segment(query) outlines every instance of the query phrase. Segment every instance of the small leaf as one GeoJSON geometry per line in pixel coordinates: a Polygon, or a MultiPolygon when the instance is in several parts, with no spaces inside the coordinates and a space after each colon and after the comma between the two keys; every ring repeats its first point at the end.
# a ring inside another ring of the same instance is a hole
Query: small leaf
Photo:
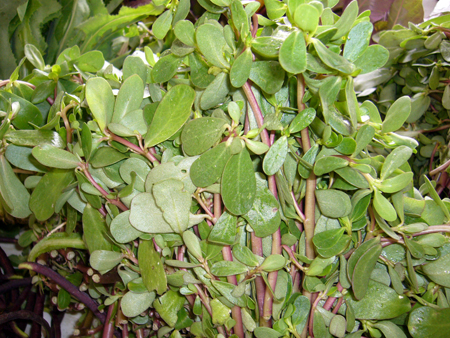
{"type": "Polygon", "coordinates": [[[321,41],[317,39],[313,39],[312,41],[319,57],[325,64],[331,68],[335,69],[344,74],[350,74],[354,72],[355,68],[348,60],[341,56],[333,52],[324,45],[321,41]]]}
{"type": "Polygon", "coordinates": [[[275,174],[282,166],[286,158],[288,150],[288,142],[286,136],[282,136],[271,146],[269,150],[266,154],[263,161],[263,169],[265,173],[270,176],[275,174]]]}
{"type": "Polygon", "coordinates": [[[255,255],[251,251],[248,247],[237,244],[233,248],[233,256],[242,263],[248,266],[255,267],[259,265],[259,262],[255,255]]]}
{"type": "Polygon", "coordinates": [[[273,255],[268,256],[261,265],[260,267],[263,271],[270,272],[279,270],[283,268],[286,264],[286,259],[281,255],[277,254],[273,254],[273,255]]]}
{"type": "Polygon", "coordinates": [[[195,91],[190,87],[186,85],[176,85],[168,91],[159,104],[157,108],[145,139],[145,146],[150,147],[166,140],[178,131],[183,125],[189,117],[191,111],[191,107],[194,101],[195,95],[195,91]]]}
{"type": "Polygon", "coordinates": [[[101,168],[109,166],[113,164],[121,161],[127,158],[129,155],[125,153],[125,154],[111,147],[105,146],[106,147],[101,147],[97,149],[91,158],[90,164],[95,168],[101,168]]]}
{"type": "Polygon", "coordinates": [[[353,293],[356,299],[359,300],[363,299],[367,291],[369,279],[372,272],[375,267],[375,265],[382,250],[381,244],[371,246],[365,253],[363,253],[354,266],[353,273],[351,277],[351,281],[353,293]]]}
{"type": "Polygon", "coordinates": [[[314,166],[314,172],[316,176],[321,176],[327,173],[334,171],[334,170],[348,166],[349,162],[346,159],[338,157],[332,156],[325,156],[316,161],[315,165],[314,166]]]}
{"type": "Polygon", "coordinates": [[[365,51],[369,45],[369,44],[373,29],[373,25],[369,22],[361,22],[352,28],[348,35],[346,44],[345,45],[343,55],[349,61],[353,62],[359,58],[365,51]]]}
{"type": "Polygon", "coordinates": [[[110,225],[110,229],[111,233],[115,240],[119,243],[127,243],[133,241],[144,233],[136,229],[131,225],[129,221],[129,217],[130,211],[126,211],[121,213],[113,219],[110,225]]]}
{"type": "Polygon", "coordinates": [[[153,33],[156,38],[160,40],[164,39],[171,27],[173,17],[172,10],[167,10],[159,16],[158,17],[153,24],[152,29],[153,33]]]}
{"type": "Polygon", "coordinates": [[[25,146],[30,147],[48,145],[63,149],[66,146],[58,133],[54,131],[46,130],[9,130],[5,136],[5,140],[15,145],[20,146],[25,146]]]}
{"type": "Polygon", "coordinates": [[[154,83],[162,83],[167,82],[174,77],[177,71],[179,66],[182,64],[183,58],[177,56],[173,54],[162,56],[155,64],[151,73],[154,83]]]}
{"type": "Polygon", "coordinates": [[[178,22],[177,22],[175,26],[174,27],[174,33],[175,35],[180,41],[189,46],[194,46],[194,40],[195,30],[194,26],[192,22],[187,20],[182,20],[178,22]]]}
{"type": "Polygon", "coordinates": [[[42,71],[45,67],[45,63],[43,58],[38,48],[31,44],[26,44],[24,48],[24,53],[30,63],[35,67],[42,71]]]}
{"type": "Polygon", "coordinates": [[[450,273],[448,269],[450,262],[450,254],[447,254],[434,261],[430,261],[426,264],[421,267],[426,276],[434,282],[448,288],[450,287],[450,273]]]}
{"type": "Polygon", "coordinates": [[[403,165],[412,155],[412,151],[409,147],[405,146],[399,146],[394,149],[386,158],[384,163],[381,169],[380,176],[381,180],[383,180],[391,175],[395,170],[403,165]]]}
{"type": "Polygon", "coordinates": [[[197,260],[202,261],[203,261],[203,257],[199,239],[198,238],[193,232],[189,231],[185,231],[182,236],[183,236],[183,240],[186,246],[189,251],[197,260]]]}
{"type": "Polygon", "coordinates": [[[221,177],[225,167],[231,156],[230,148],[226,143],[222,143],[217,146],[203,154],[192,164],[191,171],[191,178],[193,183],[198,187],[207,187],[215,183],[221,177]]]}
{"type": "Polygon", "coordinates": [[[366,74],[376,70],[384,66],[387,62],[389,58],[389,51],[384,47],[380,45],[370,45],[365,51],[358,59],[353,62],[357,69],[361,69],[361,74],[366,74]]]}
{"type": "Polygon", "coordinates": [[[216,76],[214,80],[209,84],[203,93],[200,100],[200,105],[202,109],[206,110],[212,108],[225,101],[226,96],[227,96],[231,89],[229,82],[229,76],[224,71],[216,76]]]}
{"type": "Polygon", "coordinates": [[[161,317],[169,326],[173,327],[176,323],[178,318],[177,313],[182,308],[185,301],[185,298],[177,292],[170,290],[159,298],[153,302],[153,306],[157,312],[161,317]]]}
{"type": "Polygon", "coordinates": [[[297,26],[303,31],[312,35],[316,30],[319,22],[320,14],[318,10],[313,6],[309,4],[300,4],[296,9],[294,15],[294,21],[297,26]]]}

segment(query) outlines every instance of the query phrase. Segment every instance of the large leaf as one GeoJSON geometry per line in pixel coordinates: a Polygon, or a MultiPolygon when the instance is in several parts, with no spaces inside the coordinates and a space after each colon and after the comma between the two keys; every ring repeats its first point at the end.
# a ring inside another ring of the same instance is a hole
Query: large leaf
{"type": "Polygon", "coordinates": [[[28,205],[30,200],[30,194],[22,183],[17,177],[4,155],[0,155],[0,190],[1,196],[6,205],[4,206],[8,213],[17,218],[25,218],[32,214],[28,205]]]}
{"type": "Polygon", "coordinates": [[[248,151],[244,148],[239,154],[233,155],[226,165],[222,176],[221,189],[224,204],[230,212],[236,215],[241,215],[246,213],[252,208],[256,193],[256,181],[253,169],[253,165],[248,151]]]}
{"type": "Polygon", "coordinates": [[[115,100],[111,87],[107,81],[104,78],[96,77],[90,79],[86,84],[86,99],[90,109],[100,128],[103,131],[108,124],[110,123],[113,116],[115,100]]]}
{"type": "Polygon", "coordinates": [[[181,234],[189,227],[189,213],[192,199],[190,193],[185,191],[183,183],[180,180],[170,179],[165,181],[158,183],[153,186],[153,193],[156,204],[163,212],[163,216],[167,223],[170,225],[174,232],[181,234]]]}
{"type": "Polygon", "coordinates": [[[112,251],[112,244],[108,238],[108,230],[106,222],[98,210],[94,209],[93,207],[88,204],[84,210],[82,219],[83,225],[84,239],[88,250],[91,253],[97,250],[103,250],[112,251]]]}
{"type": "Polygon", "coordinates": [[[434,261],[427,262],[424,266],[423,264],[422,269],[426,276],[434,282],[441,285],[445,287],[450,287],[450,272],[448,268],[450,261],[450,254],[447,254],[434,261]]]}
{"type": "Polygon", "coordinates": [[[205,188],[215,183],[222,175],[224,168],[231,156],[230,146],[225,143],[221,143],[203,154],[192,164],[191,171],[191,177],[192,181],[197,187],[201,187],[205,188]]]}
{"type": "Polygon", "coordinates": [[[60,136],[57,132],[49,130],[11,130],[5,134],[5,138],[8,142],[12,143],[18,146],[23,146],[32,147],[45,144],[53,146],[59,148],[64,148],[65,144],[60,136]]]}
{"type": "Polygon", "coordinates": [[[47,144],[42,145],[44,146],[38,146],[32,149],[32,153],[35,158],[42,164],[49,167],[53,168],[66,169],[73,169],[79,166],[80,162],[79,158],[75,155],[69,152],[55,147],[47,144]]]}
{"type": "Polygon", "coordinates": [[[44,175],[32,193],[30,200],[30,208],[33,212],[39,221],[44,221],[51,217],[55,211],[55,204],[65,188],[74,180],[73,170],[65,170],[55,169],[44,175]]]}
{"type": "Polygon", "coordinates": [[[219,118],[205,117],[195,119],[189,122],[185,125],[181,134],[181,141],[185,152],[190,156],[199,155],[203,153],[215,144],[220,138],[224,130],[225,120],[219,118]]]}
{"type": "Polygon", "coordinates": [[[150,147],[166,140],[178,131],[183,125],[189,117],[191,111],[191,107],[195,98],[195,91],[190,86],[184,85],[178,85],[171,88],[162,99],[157,108],[145,139],[145,146],[150,147]]]}
{"type": "Polygon", "coordinates": [[[283,43],[280,49],[279,56],[279,60],[282,67],[288,72],[295,74],[301,73],[306,70],[306,45],[305,40],[303,34],[299,31],[295,31],[289,35],[283,43]]]}
{"type": "Polygon", "coordinates": [[[117,15],[110,15],[106,13],[99,14],[90,18],[77,27],[79,29],[85,34],[86,38],[81,46],[81,52],[84,53],[85,51],[92,50],[102,42],[104,41],[104,37],[110,35],[110,40],[114,35],[110,33],[117,31],[131,24],[147,17],[150,15],[158,15],[164,10],[164,6],[156,6],[152,4],[141,6],[134,8],[123,6],[117,15]]]}
{"type": "Polygon", "coordinates": [[[277,61],[254,61],[252,65],[250,73],[249,78],[265,92],[269,94],[274,94],[280,90],[283,84],[285,75],[285,71],[277,61]]]}
{"type": "Polygon", "coordinates": [[[152,240],[147,241],[140,241],[138,252],[139,266],[141,273],[143,281],[148,291],[156,290],[157,294],[162,294],[166,291],[167,287],[167,280],[163,265],[159,253],[155,250],[154,245],[152,240]]]}
{"type": "Polygon", "coordinates": [[[123,83],[119,91],[116,101],[112,118],[112,123],[121,123],[121,121],[127,113],[139,109],[143,99],[144,89],[144,84],[139,76],[136,73],[135,75],[128,77],[123,83]]]}
{"type": "Polygon", "coordinates": [[[413,338],[427,338],[431,337],[436,338],[446,338],[450,329],[450,308],[440,309],[435,309],[427,306],[423,306],[415,309],[410,313],[408,321],[408,328],[409,332],[413,338]]]}

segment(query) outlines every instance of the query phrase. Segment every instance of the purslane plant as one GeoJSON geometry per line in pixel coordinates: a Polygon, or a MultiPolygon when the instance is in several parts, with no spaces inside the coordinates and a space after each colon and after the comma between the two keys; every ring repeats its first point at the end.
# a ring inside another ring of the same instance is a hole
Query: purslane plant
{"type": "MultiPolygon", "coordinates": [[[[358,15],[358,4],[353,1],[339,18],[331,10],[338,1],[265,1],[267,17],[257,14],[260,3],[220,0],[201,0],[205,12],[195,23],[187,20],[189,1],[168,2],[152,26],[153,35],[167,47],[159,55],[147,45],[141,53],[126,58],[120,71],[111,65],[101,67],[76,45],[61,52],[54,66],[46,65],[36,47],[26,44],[25,55],[36,70],[19,81],[19,67],[9,79],[1,82],[0,107],[4,117],[0,129],[0,191],[3,214],[27,220],[30,228],[18,239],[26,254],[18,268],[32,271],[34,285],[49,291],[51,301],[59,310],[88,308],[76,335],[128,336],[265,337],[445,337],[448,331],[450,278],[450,247],[446,234],[450,229],[450,201],[440,198],[432,182],[425,177],[423,186],[414,186],[416,169],[408,161],[419,146],[417,140],[401,133],[416,104],[407,91],[381,112],[372,101],[359,102],[353,84],[372,78],[380,67],[395,64],[397,50],[369,44],[373,28],[367,11],[358,15]]],[[[417,40],[427,40],[446,27],[428,23],[417,40]]],[[[0,323],[9,321],[13,332],[20,328],[14,321],[29,313],[1,317],[0,323]]],[[[439,34],[440,44],[447,44],[447,37],[439,34]]],[[[5,278],[17,277],[12,269],[5,278]]]]}

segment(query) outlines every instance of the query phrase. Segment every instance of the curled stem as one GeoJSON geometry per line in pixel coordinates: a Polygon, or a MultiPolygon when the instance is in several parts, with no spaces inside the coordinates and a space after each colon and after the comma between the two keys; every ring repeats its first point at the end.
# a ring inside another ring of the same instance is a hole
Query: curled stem
{"type": "Polygon", "coordinates": [[[19,311],[7,313],[0,315],[0,324],[2,324],[19,319],[26,320],[30,320],[37,323],[41,326],[44,327],[47,332],[49,337],[53,337],[52,332],[50,326],[46,320],[41,316],[38,315],[31,311],[25,310],[21,310],[19,311]]]}

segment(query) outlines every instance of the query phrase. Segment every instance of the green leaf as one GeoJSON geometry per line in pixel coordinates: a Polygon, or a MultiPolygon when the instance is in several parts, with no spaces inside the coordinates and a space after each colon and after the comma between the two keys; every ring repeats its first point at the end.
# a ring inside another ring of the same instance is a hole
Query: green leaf
{"type": "Polygon", "coordinates": [[[430,261],[426,264],[422,266],[422,270],[426,276],[434,282],[448,288],[450,285],[450,272],[448,269],[450,262],[450,254],[447,254],[434,261],[430,261]]]}
{"type": "Polygon", "coordinates": [[[213,324],[222,325],[224,325],[226,321],[230,318],[230,314],[231,310],[221,302],[217,299],[213,299],[211,302],[212,316],[212,320],[213,324]]]}
{"type": "Polygon", "coordinates": [[[233,254],[234,258],[235,258],[242,263],[248,266],[255,267],[259,265],[259,262],[256,256],[251,251],[248,247],[237,244],[233,248],[233,254]]]}
{"type": "Polygon", "coordinates": [[[255,199],[256,191],[256,180],[254,175],[253,166],[250,156],[246,149],[243,149],[240,154],[233,155],[226,165],[222,176],[221,189],[223,201],[227,209],[232,213],[236,215],[241,215],[247,213],[251,208],[255,199]]]}
{"type": "Polygon", "coordinates": [[[164,39],[171,27],[173,17],[172,10],[167,10],[159,16],[158,17],[153,24],[152,29],[153,33],[156,38],[160,40],[164,39]]]}
{"type": "Polygon", "coordinates": [[[281,88],[283,84],[285,76],[285,71],[277,61],[254,61],[252,65],[250,73],[249,78],[265,92],[268,94],[274,94],[278,92],[281,88]]]}
{"type": "Polygon", "coordinates": [[[121,262],[123,258],[123,254],[119,252],[110,251],[104,250],[96,250],[91,253],[89,260],[90,266],[102,274],[106,273],[111,270],[115,267],[121,262]]]}
{"type": "Polygon", "coordinates": [[[99,51],[95,50],[94,51],[90,51],[80,56],[75,62],[75,63],[79,70],[83,71],[84,72],[97,72],[103,68],[105,61],[103,54],[99,51]]]}
{"type": "Polygon", "coordinates": [[[397,217],[397,214],[394,208],[390,202],[382,195],[380,191],[376,189],[374,192],[373,203],[376,212],[383,218],[387,221],[392,222],[390,221],[395,221],[397,217]]]}
{"type": "Polygon", "coordinates": [[[316,161],[315,165],[314,166],[314,172],[316,176],[321,176],[327,173],[334,171],[334,170],[348,166],[349,162],[346,159],[338,157],[332,156],[325,156],[316,161]]]}
{"type": "Polygon", "coordinates": [[[281,17],[285,14],[287,6],[283,3],[277,0],[269,0],[265,1],[265,4],[267,11],[268,16],[270,20],[275,20],[281,17]]]}
{"type": "Polygon", "coordinates": [[[174,77],[177,71],[179,66],[182,64],[183,58],[177,56],[173,54],[169,54],[162,57],[158,60],[153,68],[152,73],[151,72],[154,83],[162,83],[167,82],[174,77]]]}
{"type": "Polygon", "coordinates": [[[287,262],[285,258],[281,255],[277,254],[273,254],[269,256],[268,256],[261,265],[260,267],[263,271],[268,272],[276,271],[281,269],[285,266],[287,262]]]}
{"type": "Polygon", "coordinates": [[[129,154],[124,154],[113,148],[105,146],[106,147],[101,147],[97,149],[91,158],[90,164],[96,168],[101,168],[106,167],[127,158],[129,154]]]}
{"type": "Polygon", "coordinates": [[[141,273],[142,278],[145,285],[148,291],[152,291],[155,290],[158,294],[162,294],[166,291],[167,287],[167,280],[163,265],[159,253],[155,250],[154,245],[152,240],[147,241],[141,240],[139,244],[138,253],[139,266],[141,273]]]}
{"type": "Polygon", "coordinates": [[[241,37],[244,39],[249,33],[249,18],[240,0],[235,0],[231,2],[230,10],[231,8],[231,18],[233,23],[236,28],[240,33],[241,37]]]}
{"type": "Polygon", "coordinates": [[[39,163],[32,155],[32,148],[16,146],[11,144],[6,148],[5,156],[9,163],[13,165],[18,168],[31,171],[42,172],[46,172],[47,168],[39,163]]]}
{"type": "Polygon", "coordinates": [[[375,130],[372,126],[368,125],[363,125],[358,131],[356,137],[355,142],[356,140],[356,148],[353,153],[354,156],[358,155],[372,140],[375,134],[375,130]]]}
{"type": "Polygon", "coordinates": [[[265,181],[258,179],[256,183],[256,192],[254,201],[249,211],[243,216],[247,221],[254,231],[256,236],[262,238],[273,234],[279,227],[281,220],[278,201],[268,189],[265,181]]]}
{"type": "Polygon", "coordinates": [[[212,267],[211,268],[211,273],[216,276],[228,276],[240,274],[245,273],[249,270],[246,266],[238,262],[232,261],[220,261],[215,263],[214,263],[212,267]]]}
{"type": "Polygon", "coordinates": [[[72,170],[60,170],[56,169],[49,172],[43,176],[31,195],[29,204],[31,209],[36,217],[37,220],[44,221],[51,217],[55,211],[55,205],[63,190],[72,182],[74,178],[72,170]]]}
{"type": "Polygon", "coordinates": [[[38,85],[34,91],[32,96],[31,97],[31,101],[33,104],[37,104],[42,102],[52,95],[53,95],[56,86],[56,82],[52,80],[48,80],[50,81],[45,81],[38,85]]]}
{"type": "Polygon", "coordinates": [[[130,211],[125,211],[116,216],[112,221],[110,225],[110,229],[111,233],[115,240],[119,243],[128,243],[134,240],[144,233],[134,228],[129,221],[130,211]]]}
{"type": "Polygon", "coordinates": [[[343,316],[339,315],[335,315],[330,321],[329,330],[332,335],[340,338],[344,337],[346,332],[346,327],[347,325],[346,320],[343,316]]]}
{"type": "Polygon", "coordinates": [[[223,102],[231,89],[229,82],[229,77],[227,73],[222,72],[216,76],[214,80],[209,84],[203,93],[200,100],[200,105],[202,109],[206,110],[214,107],[223,102]]]}
{"type": "Polygon", "coordinates": [[[408,161],[412,154],[412,150],[406,146],[399,146],[394,149],[386,158],[384,163],[381,169],[380,176],[381,180],[387,178],[398,168],[408,161]]]}
{"type": "Polygon", "coordinates": [[[121,300],[121,308],[124,315],[131,318],[139,315],[145,311],[150,308],[155,298],[155,292],[136,293],[132,291],[128,291],[121,300]]]}
{"type": "Polygon", "coordinates": [[[141,193],[134,197],[131,204],[129,220],[133,227],[140,231],[147,233],[173,233],[173,229],[164,218],[161,209],[156,205],[154,197],[151,193],[141,193]]]}
{"type": "Polygon", "coordinates": [[[197,87],[202,88],[206,88],[216,77],[212,74],[208,73],[209,68],[198,53],[195,52],[188,55],[188,57],[191,70],[190,74],[192,83],[197,87]]]}
{"type": "Polygon", "coordinates": [[[115,99],[110,85],[104,78],[96,77],[88,80],[86,84],[86,99],[90,109],[99,126],[102,132],[105,128],[111,121],[113,115],[115,99]]]}
{"type": "Polygon", "coordinates": [[[88,204],[85,208],[83,214],[82,220],[83,226],[84,238],[86,246],[90,253],[92,253],[97,250],[101,250],[112,251],[112,245],[108,238],[108,228],[105,221],[99,211],[98,211],[88,204]]]}
{"type": "Polygon", "coordinates": [[[157,206],[162,210],[164,219],[170,225],[174,232],[181,234],[189,227],[189,213],[192,200],[189,192],[184,191],[184,185],[180,180],[170,179],[156,184],[153,187],[153,193],[155,200],[157,206]]]}
{"type": "Polygon", "coordinates": [[[369,44],[373,29],[373,25],[369,22],[361,22],[352,28],[348,35],[346,43],[344,49],[343,56],[349,61],[353,62],[359,58],[366,50],[369,44]]]}
{"type": "Polygon", "coordinates": [[[372,246],[365,252],[361,256],[356,263],[354,267],[351,279],[352,288],[354,296],[357,300],[363,299],[366,294],[368,287],[368,283],[372,272],[375,267],[378,258],[382,251],[382,247],[380,243],[372,246]]]}
{"type": "Polygon", "coordinates": [[[356,319],[381,320],[394,318],[410,311],[411,307],[410,301],[408,297],[398,294],[391,288],[381,283],[371,280],[369,280],[366,296],[361,301],[355,301],[349,296],[346,301],[353,307],[356,319]]]}
{"type": "Polygon", "coordinates": [[[386,193],[394,193],[399,191],[406,187],[407,185],[411,183],[414,175],[411,171],[407,173],[403,173],[401,174],[388,179],[386,179],[380,182],[376,182],[379,180],[376,180],[373,182],[374,186],[378,188],[380,190],[386,193]]]}
{"type": "Polygon", "coordinates": [[[215,25],[207,23],[202,25],[197,28],[196,33],[196,40],[198,48],[207,60],[207,61],[220,68],[229,68],[229,63],[224,57],[224,52],[227,48],[227,44],[223,34],[223,29],[215,25]]]}
{"type": "Polygon", "coordinates": [[[283,334],[273,329],[266,327],[256,327],[254,331],[255,337],[260,338],[278,338],[283,336],[283,334]]]}
{"type": "MultiPolygon", "coordinates": [[[[226,245],[230,245],[234,244],[237,232],[237,220],[236,216],[231,215],[225,211],[222,214],[214,225],[208,237],[208,241],[214,243],[226,245]]],[[[246,264],[245,262],[242,263],[246,264]]]]}
{"type": "Polygon", "coordinates": [[[84,156],[87,162],[88,160],[89,162],[92,151],[92,135],[90,130],[86,123],[82,123],[81,138],[81,144],[84,156]]]}
{"type": "Polygon", "coordinates": [[[251,70],[253,60],[252,59],[252,51],[248,48],[244,51],[237,57],[232,65],[230,72],[230,80],[232,87],[239,88],[243,86],[249,78],[251,70]]]}
{"type": "Polygon", "coordinates": [[[309,4],[300,4],[295,10],[294,17],[294,21],[297,26],[303,31],[309,34],[313,35],[317,28],[319,22],[320,14],[316,7],[309,4]]]}
{"type": "Polygon", "coordinates": [[[424,338],[428,337],[441,338],[445,338],[450,330],[450,309],[435,309],[427,306],[423,306],[415,309],[410,313],[408,321],[408,328],[409,332],[413,338],[424,338]]]}
{"type": "Polygon", "coordinates": [[[191,171],[191,178],[193,183],[198,187],[207,187],[213,184],[221,177],[224,170],[225,166],[232,155],[231,156],[230,147],[226,145],[228,144],[222,143],[217,146],[203,154],[192,164],[191,171]]]}
{"type": "Polygon", "coordinates": [[[411,111],[411,99],[407,96],[403,96],[396,100],[391,106],[387,112],[384,120],[382,126],[382,132],[385,133],[392,132],[396,131],[402,127],[404,122],[406,121],[411,111]]]}
{"type": "Polygon", "coordinates": [[[193,232],[189,231],[185,231],[182,236],[185,244],[188,250],[197,260],[202,261],[203,261],[203,257],[199,239],[193,232]]]}
{"type": "Polygon", "coordinates": [[[187,20],[182,20],[178,22],[177,22],[174,27],[174,33],[175,35],[180,41],[189,46],[194,46],[194,42],[195,30],[194,26],[192,22],[187,20]]]}
{"type": "Polygon", "coordinates": [[[178,131],[183,125],[189,117],[191,111],[191,107],[195,98],[195,91],[190,87],[186,85],[176,85],[168,91],[159,104],[157,108],[145,139],[145,147],[151,147],[166,140],[178,131]]]}
{"type": "Polygon", "coordinates": [[[398,24],[407,27],[409,22],[412,22],[417,24],[422,22],[424,17],[424,9],[421,3],[411,0],[406,0],[399,2],[393,2],[391,8],[390,6],[389,15],[387,21],[387,29],[391,29],[398,24]]]}
{"type": "Polygon", "coordinates": [[[28,261],[35,261],[41,254],[55,250],[61,249],[72,248],[81,250],[85,250],[86,248],[80,234],[76,233],[68,235],[65,233],[56,233],[42,239],[34,245],[32,249],[28,255],[28,261]]]}
{"type": "Polygon", "coordinates": [[[350,74],[354,72],[355,68],[352,63],[351,63],[346,59],[338,54],[333,52],[324,45],[321,41],[317,39],[313,39],[312,41],[316,51],[319,57],[325,64],[331,68],[335,69],[344,74],[350,74]]]}
{"type": "Polygon", "coordinates": [[[75,155],[69,152],[55,147],[47,144],[41,146],[36,146],[32,151],[33,156],[42,164],[49,167],[53,168],[66,169],[72,169],[77,168],[80,164],[79,158],[75,155]]]}
{"type": "Polygon", "coordinates": [[[275,174],[282,166],[286,158],[288,150],[288,144],[286,136],[282,136],[271,146],[269,150],[266,154],[264,158],[263,165],[263,169],[266,174],[270,176],[275,174]]]}
{"type": "Polygon", "coordinates": [[[5,91],[0,91],[0,103],[2,98],[7,101],[11,101],[11,103],[19,103],[20,109],[15,117],[11,122],[18,129],[31,129],[30,123],[37,126],[41,126],[43,122],[43,118],[41,112],[37,107],[27,100],[21,97],[9,92],[5,91]]]}
{"type": "Polygon", "coordinates": [[[370,45],[362,54],[359,58],[354,61],[355,68],[361,69],[361,74],[366,74],[376,70],[384,66],[389,58],[389,51],[381,45],[370,45]]]}
{"type": "Polygon", "coordinates": [[[41,54],[38,48],[31,44],[26,44],[24,48],[24,53],[28,60],[32,65],[40,70],[44,70],[45,66],[45,63],[41,54]]]}
{"type": "Polygon", "coordinates": [[[334,25],[337,29],[336,33],[334,34],[333,39],[335,40],[340,38],[347,34],[351,29],[354,23],[357,18],[359,9],[358,6],[358,2],[356,1],[352,1],[346,8],[345,10],[339,19],[334,25]]]}
{"type": "Polygon", "coordinates": [[[349,196],[345,193],[341,191],[332,189],[328,189],[326,190],[316,190],[315,193],[318,205],[322,214],[328,217],[335,218],[340,218],[349,215],[352,209],[351,202],[349,196]]]}
{"type": "Polygon", "coordinates": [[[304,72],[306,69],[306,45],[305,40],[303,34],[299,31],[295,31],[290,34],[283,43],[280,49],[279,54],[279,60],[281,65],[286,71],[290,73],[297,74],[304,72]]]}
{"type": "Polygon", "coordinates": [[[178,317],[177,315],[178,311],[182,308],[185,301],[185,298],[177,292],[170,290],[159,298],[153,302],[153,306],[157,312],[161,317],[169,326],[173,327],[177,321],[178,317]]]}
{"type": "Polygon", "coordinates": [[[143,99],[144,89],[144,84],[139,76],[135,74],[127,78],[123,83],[118,93],[111,122],[120,124],[122,119],[126,116],[127,113],[134,111],[140,108],[143,99]]]}
{"type": "Polygon", "coordinates": [[[316,112],[314,108],[306,108],[297,114],[290,124],[289,129],[290,133],[296,133],[302,130],[310,125],[314,120],[316,116],[316,112]]]}

